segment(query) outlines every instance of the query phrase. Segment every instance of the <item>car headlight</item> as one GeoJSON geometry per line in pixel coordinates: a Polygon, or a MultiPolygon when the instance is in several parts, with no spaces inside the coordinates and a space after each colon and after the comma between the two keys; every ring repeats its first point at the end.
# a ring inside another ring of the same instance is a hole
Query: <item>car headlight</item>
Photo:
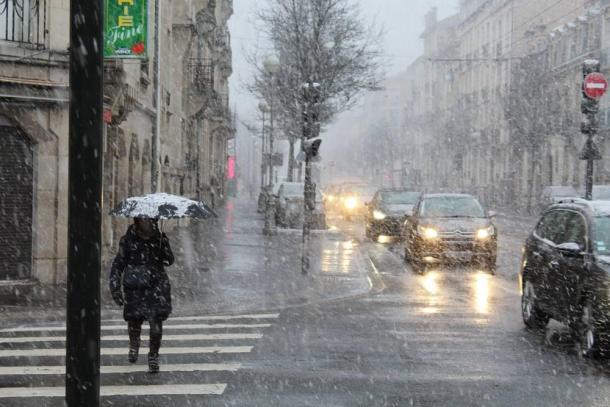
{"type": "Polygon", "coordinates": [[[336,198],[334,197],[336,196],[330,195],[329,195],[325,198],[330,202],[334,202],[336,198]]]}
{"type": "Polygon", "coordinates": [[[383,212],[378,210],[374,210],[373,212],[373,216],[375,220],[383,220],[387,218],[387,215],[383,212]]]}
{"type": "Polygon", "coordinates": [[[490,225],[489,227],[483,228],[478,230],[476,234],[477,239],[482,240],[486,240],[488,239],[495,234],[495,230],[494,226],[490,225]]]}
{"type": "Polygon", "coordinates": [[[424,238],[428,240],[433,240],[438,238],[439,234],[437,230],[433,228],[419,226],[418,229],[418,233],[424,238]]]}
{"type": "Polygon", "coordinates": [[[345,200],[345,204],[346,208],[351,210],[354,209],[358,206],[358,202],[356,198],[354,197],[350,197],[345,200]]]}

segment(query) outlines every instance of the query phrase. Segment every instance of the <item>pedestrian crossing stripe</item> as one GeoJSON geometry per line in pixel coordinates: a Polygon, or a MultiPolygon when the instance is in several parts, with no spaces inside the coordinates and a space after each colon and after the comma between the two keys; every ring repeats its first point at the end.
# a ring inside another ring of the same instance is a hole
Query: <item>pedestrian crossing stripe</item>
{"type": "MultiPolygon", "coordinates": [[[[253,320],[262,319],[275,319],[279,318],[279,313],[273,313],[271,314],[252,314],[234,315],[222,316],[218,315],[202,316],[194,316],[174,317],[170,317],[170,321],[212,321],[223,320],[230,321],[228,320],[249,319],[253,320]]],[[[119,323],[125,321],[122,319],[110,319],[106,320],[102,320],[102,323],[119,323]]]]}
{"type": "MultiPolygon", "coordinates": [[[[160,354],[165,355],[190,354],[220,354],[243,353],[248,353],[252,351],[253,346],[215,346],[211,347],[162,347],[160,354]]],[[[18,349],[0,350],[0,358],[21,357],[49,357],[66,356],[66,348],[52,348],[50,349],[25,349],[27,350],[18,349]]],[[[101,356],[126,355],[126,347],[119,348],[101,348],[101,356]]]]}
{"type": "MultiPolygon", "coordinates": [[[[271,327],[271,324],[167,324],[163,324],[164,329],[237,329],[250,328],[254,329],[259,328],[266,328],[271,327]]],[[[18,332],[51,332],[56,331],[58,332],[66,330],[65,326],[53,326],[35,327],[29,326],[27,327],[20,327],[8,328],[0,330],[1,333],[18,332]]],[[[116,325],[102,326],[101,331],[125,330],[127,325],[116,325]]],[[[146,330],[150,328],[145,323],[141,330],[146,330]]]]}
{"type": "MultiPolygon", "coordinates": [[[[243,366],[239,363],[201,363],[199,364],[162,364],[162,372],[236,372],[243,366]]],[[[67,368],[63,365],[55,366],[0,366],[0,376],[14,375],[18,376],[23,375],[31,376],[36,375],[64,375],[67,368]]],[[[144,373],[142,365],[129,364],[131,365],[101,366],[100,371],[101,375],[114,374],[144,373]]]]}
{"type": "MultiPolygon", "coordinates": [[[[163,385],[155,384],[153,385],[137,385],[115,386],[101,386],[100,393],[101,397],[122,396],[156,396],[179,395],[222,395],[226,388],[227,384],[192,384],[180,385],[176,384],[168,385],[163,385]]],[[[50,398],[65,397],[65,387],[20,387],[18,388],[0,388],[0,398],[50,398]]]]}
{"type": "MultiPolygon", "coordinates": [[[[163,341],[170,341],[221,340],[232,340],[261,339],[264,335],[256,333],[224,333],[220,334],[195,334],[173,335],[163,335],[163,341]]],[[[43,342],[65,342],[66,338],[63,336],[38,336],[34,337],[0,337],[0,344],[32,343],[43,342]]],[[[128,341],[129,337],[126,335],[111,335],[107,336],[102,336],[100,341],[128,341]]]]}
{"type": "MultiPolygon", "coordinates": [[[[165,346],[161,348],[161,358],[169,363],[161,363],[161,374],[181,373],[180,377],[188,383],[189,373],[198,378],[197,373],[206,372],[207,383],[160,385],[116,385],[101,386],[99,394],[103,397],[119,396],[124,397],[150,396],[195,395],[209,396],[223,395],[228,383],[217,383],[209,374],[236,373],[243,365],[231,359],[225,363],[220,360],[201,361],[200,363],[172,363],[172,355],[213,355],[233,355],[250,353],[254,348],[249,341],[263,339],[262,329],[271,327],[280,314],[270,313],[221,316],[197,316],[175,317],[165,324],[163,340],[182,345],[187,345],[191,341],[193,345],[203,345],[207,343],[214,346],[165,346]],[[234,341],[235,346],[223,346],[225,341],[234,341]]],[[[0,349],[0,364],[9,364],[13,360],[12,366],[0,366],[0,378],[33,376],[40,378],[65,375],[65,367],[62,363],[66,355],[65,347],[57,348],[39,348],[48,344],[62,345],[65,341],[66,327],[58,324],[54,326],[19,326],[0,330],[0,345],[33,344],[32,349],[0,349]],[[56,358],[52,365],[36,365],[36,360],[44,361],[43,357],[56,358]],[[24,365],[17,366],[17,361],[21,361],[23,357],[28,358],[24,365]]],[[[103,345],[100,351],[101,356],[118,356],[127,357],[127,344],[129,339],[126,333],[127,326],[123,320],[106,320],[101,327],[101,331],[107,334],[100,337],[103,345]],[[125,346],[119,346],[114,342],[124,342],[125,346]]],[[[0,388],[0,400],[17,399],[26,399],[65,398],[65,387],[43,387],[45,383],[41,380],[41,387],[10,387],[0,388]]],[[[144,364],[137,364],[100,366],[100,374],[104,376],[127,374],[147,374],[144,364]]],[[[149,325],[144,323],[142,340],[146,342],[149,325]]],[[[6,405],[5,401],[0,401],[0,405],[6,405]]]]}

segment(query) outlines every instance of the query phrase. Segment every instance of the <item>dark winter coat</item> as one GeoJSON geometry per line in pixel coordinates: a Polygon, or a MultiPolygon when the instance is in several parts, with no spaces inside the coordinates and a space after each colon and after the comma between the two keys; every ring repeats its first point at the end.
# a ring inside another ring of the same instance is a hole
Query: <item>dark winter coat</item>
{"type": "Polygon", "coordinates": [[[174,259],[167,236],[158,232],[148,240],[143,239],[136,233],[135,226],[132,225],[121,239],[118,252],[112,266],[110,274],[110,289],[113,296],[123,291],[124,305],[124,317],[126,321],[156,319],[165,320],[172,313],[170,282],[164,266],[172,266],[174,259]],[[128,266],[143,266],[150,271],[150,283],[147,288],[134,289],[126,287],[123,280],[124,274],[128,266]]]}

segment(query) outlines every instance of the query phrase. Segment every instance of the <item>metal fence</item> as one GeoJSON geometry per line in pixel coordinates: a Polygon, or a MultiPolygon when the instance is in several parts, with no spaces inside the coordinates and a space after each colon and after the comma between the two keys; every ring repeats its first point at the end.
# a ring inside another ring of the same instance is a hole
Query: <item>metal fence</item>
{"type": "Polygon", "coordinates": [[[41,49],[45,48],[47,33],[46,27],[47,23],[47,0],[0,0],[0,41],[5,41],[17,43],[30,46],[34,48],[41,49]]]}

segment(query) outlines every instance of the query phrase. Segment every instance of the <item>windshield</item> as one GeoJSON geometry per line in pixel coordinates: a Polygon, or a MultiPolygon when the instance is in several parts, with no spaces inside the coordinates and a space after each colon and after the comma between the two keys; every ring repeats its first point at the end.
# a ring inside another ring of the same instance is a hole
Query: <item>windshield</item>
{"type": "MultiPolygon", "coordinates": [[[[284,184],[281,188],[281,196],[291,198],[302,198],[304,195],[304,184],[294,183],[292,184],[284,184]]],[[[316,189],[316,201],[322,201],[322,194],[320,189],[316,189]]]]}
{"type": "Polygon", "coordinates": [[[594,187],[593,190],[593,196],[595,200],[610,200],[610,186],[605,186],[603,187],[594,187]]]}
{"type": "Polygon", "coordinates": [[[594,247],[597,254],[604,255],[610,255],[610,216],[605,216],[603,217],[596,217],[594,221],[594,247]]]}
{"type": "Polygon", "coordinates": [[[571,187],[552,187],[547,190],[547,195],[553,197],[573,197],[578,195],[575,189],[571,187]]]}
{"type": "Polygon", "coordinates": [[[385,192],[381,193],[381,199],[382,203],[389,205],[415,205],[421,194],[417,192],[399,191],[393,191],[391,192],[385,192]]]}
{"type": "Polygon", "coordinates": [[[469,197],[451,197],[433,197],[427,198],[422,202],[421,215],[425,217],[468,217],[481,218],[485,217],[485,213],[481,205],[475,198],[469,197]]]}
{"type": "Polygon", "coordinates": [[[284,184],[281,188],[281,195],[288,197],[292,197],[301,196],[303,195],[304,188],[304,184],[284,184]]]}

